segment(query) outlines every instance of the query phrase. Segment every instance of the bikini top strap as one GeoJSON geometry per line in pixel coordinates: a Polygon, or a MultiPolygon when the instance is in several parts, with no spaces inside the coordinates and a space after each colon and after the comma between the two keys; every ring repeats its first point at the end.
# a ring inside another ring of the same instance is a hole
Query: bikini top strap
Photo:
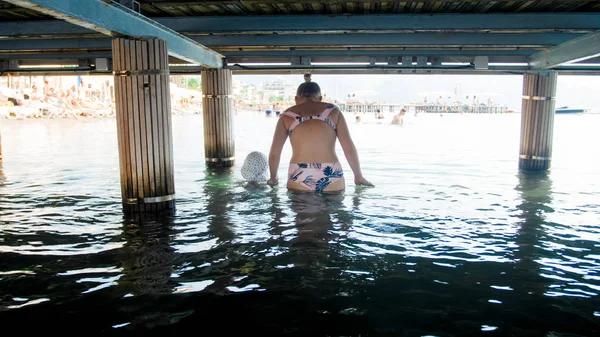
{"type": "Polygon", "coordinates": [[[336,106],[332,104],[333,105],[329,105],[319,116],[324,119],[328,118],[329,114],[336,108],[336,106]]]}
{"type": "Polygon", "coordinates": [[[292,123],[288,129],[288,133],[290,133],[301,123],[302,119],[303,118],[299,115],[293,112],[288,110],[289,111],[285,111],[282,115],[288,116],[289,117],[294,118],[294,122],[292,123]]]}
{"type": "Polygon", "coordinates": [[[322,120],[333,128],[336,133],[337,133],[337,126],[335,122],[328,117],[331,112],[332,111],[337,108],[335,105],[331,104],[319,115],[321,120],[322,120]]]}
{"type": "Polygon", "coordinates": [[[282,115],[284,115],[294,118],[298,118],[299,116],[299,115],[291,111],[288,110],[282,113],[282,115]]]}

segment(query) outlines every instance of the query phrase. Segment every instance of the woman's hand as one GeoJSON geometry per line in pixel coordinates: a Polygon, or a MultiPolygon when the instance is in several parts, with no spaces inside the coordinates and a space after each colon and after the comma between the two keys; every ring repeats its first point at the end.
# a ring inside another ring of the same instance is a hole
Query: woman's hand
{"type": "Polygon", "coordinates": [[[270,178],[267,182],[268,185],[274,186],[278,184],[278,178],[274,177],[276,178],[270,178]]]}
{"type": "Polygon", "coordinates": [[[358,186],[365,186],[374,187],[374,185],[363,177],[361,176],[357,177],[355,177],[355,184],[358,186]]]}

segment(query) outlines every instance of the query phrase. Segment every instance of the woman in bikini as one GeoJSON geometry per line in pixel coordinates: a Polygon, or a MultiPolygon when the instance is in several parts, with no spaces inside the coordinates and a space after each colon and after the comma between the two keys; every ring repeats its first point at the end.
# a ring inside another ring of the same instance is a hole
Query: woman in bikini
{"type": "Polygon", "coordinates": [[[321,102],[322,98],[320,87],[305,76],[306,83],[299,85],[295,99],[296,105],[286,110],[277,123],[269,156],[270,178],[267,183],[275,186],[278,182],[277,174],[282,149],[289,136],[293,152],[288,172],[287,188],[291,190],[302,191],[336,192],[343,190],[345,186],[343,171],[335,152],[336,138],[340,141],[343,151],[354,174],[355,185],[374,186],[363,177],[356,148],[350,136],[346,121],[340,110],[333,104],[321,102]]]}

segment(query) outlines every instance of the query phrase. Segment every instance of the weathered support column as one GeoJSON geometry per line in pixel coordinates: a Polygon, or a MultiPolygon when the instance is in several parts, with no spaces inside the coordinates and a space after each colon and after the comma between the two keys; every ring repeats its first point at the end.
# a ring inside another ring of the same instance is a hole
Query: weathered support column
{"type": "Polygon", "coordinates": [[[519,163],[519,168],[525,170],[545,170],[549,169],[551,165],[553,132],[555,112],[555,99],[557,80],[557,75],[555,71],[542,71],[540,72],[524,74],[523,89],[523,98],[521,118],[520,150],[519,163]]]}
{"type": "Polygon", "coordinates": [[[115,90],[116,113],[123,208],[127,212],[151,212],[174,208],[174,184],[172,132],[169,82],[168,53],[166,42],[158,39],[128,39],[118,38],[113,40],[112,48],[115,90]]]}
{"type": "Polygon", "coordinates": [[[233,132],[232,97],[232,74],[230,69],[211,69],[202,71],[203,111],[205,155],[206,166],[214,168],[219,167],[230,167],[234,165],[235,161],[235,148],[233,132]]]}

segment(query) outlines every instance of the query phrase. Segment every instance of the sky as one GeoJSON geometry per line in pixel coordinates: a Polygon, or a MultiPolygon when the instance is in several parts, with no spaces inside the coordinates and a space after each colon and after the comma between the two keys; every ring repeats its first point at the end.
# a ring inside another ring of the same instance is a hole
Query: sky
{"type": "MultiPolygon", "coordinates": [[[[425,92],[446,92],[452,96],[455,87],[459,88],[462,97],[475,93],[493,93],[492,99],[495,103],[507,105],[509,109],[520,111],[521,107],[522,85],[522,75],[516,75],[324,75],[312,74],[312,81],[318,83],[321,87],[322,91],[330,97],[347,97],[348,93],[367,91],[374,91],[379,94],[366,97],[370,100],[377,100],[389,103],[405,104],[411,102],[421,101],[425,92]]],[[[580,108],[600,110],[600,76],[576,76],[558,75],[558,81],[556,107],[567,106],[574,108],[580,108]]],[[[265,81],[281,78],[290,82],[300,84],[303,80],[303,75],[234,75],[234,80],[239,80],[251,84],[259,84],[265,81]]],[[[481,102],[487,102],[487,96],[481,102]]]]}

